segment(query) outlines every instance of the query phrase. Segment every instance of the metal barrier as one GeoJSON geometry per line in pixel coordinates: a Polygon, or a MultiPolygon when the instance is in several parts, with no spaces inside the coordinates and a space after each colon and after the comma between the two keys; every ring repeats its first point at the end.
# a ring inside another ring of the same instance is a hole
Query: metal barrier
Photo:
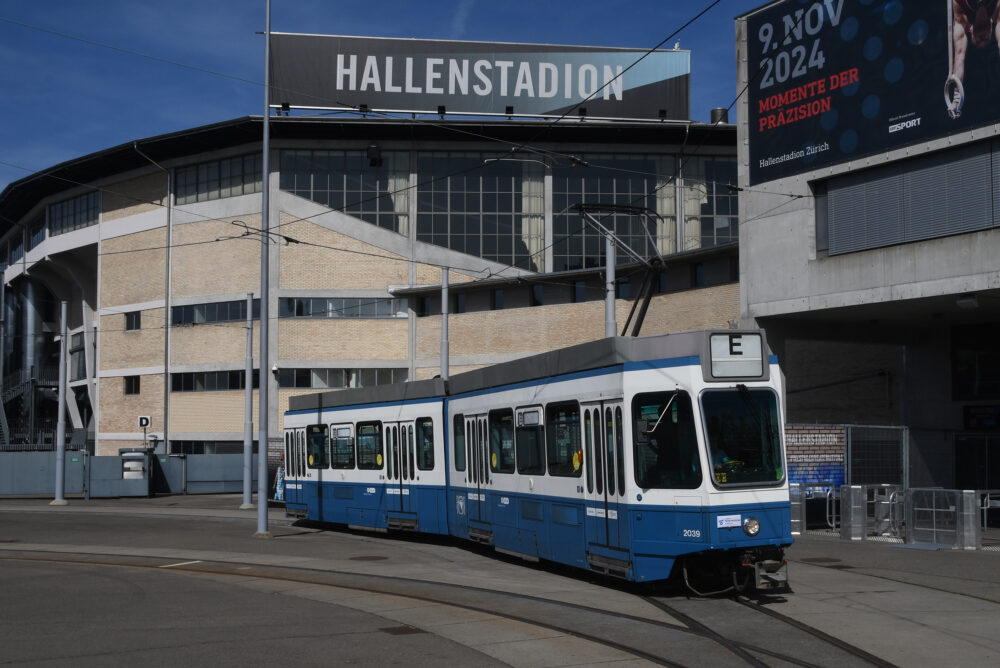
{"type": "Polygon", "coordinates": [[[842,538],[852,540],[877,540],[887,542],[902,542],[904,535],[904,493],[899,485],[844,485],[840,491],[842,518],[840,532],[842,538]]]}
{"type": "Polygon", "coordinates": [[[978,495],[974,490],[916,489],[910,489],[907,498],[907,542],[911,544],[923,544],[961,549],[977,549],[981,542],[978,495]]]}
{"type": "Polygon", "coordinates": [[[982,513],[981,528],[984,530],[989,528],[990,511],[995,511],[1000,515],[1000,490],[977,490],[977,494],[979,498],[979,505],[982,513]]]}
{"type": "Polygon", "coordinates": [[[789,490],[791,509],[791,533],[795,535],[802,535],[810,528],[809,519],[810,514],[807,509],[810,501],[813,501],[813,517],[819,514],[817,507],[820,501],[823,501],[823,517],[828,528],[832,530],[839,526],[839,493],[833,481],[820,483],[789,483],[789,490]]]}

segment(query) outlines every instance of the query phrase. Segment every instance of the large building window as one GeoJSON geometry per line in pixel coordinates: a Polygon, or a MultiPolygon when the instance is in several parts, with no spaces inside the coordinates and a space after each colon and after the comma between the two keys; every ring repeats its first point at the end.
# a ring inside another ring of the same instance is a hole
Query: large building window
{"type": "MultiPolygon", "coordinates": [[[[240,321],[245,321],[247,316],[246,309],[246,300],[237,300],[233,301],[186,305],[172,307],[172,325],[181,325],[204,324],[210,323],[240,321]]],[[[259,319],[260,299],[252,299],[252,319],[259,319]]]]}
{"type": "Polygon", "coordinates": [[[74,198],[50,205],[48,211],[48,224],[50,235],[56,235],[97,224],[99,219],[100,198],[98,190],[74,198]]]}
{"type": "Polygon", "coordinates": [[[540,272],[544,263],[544,165],[537,160],[496,160],[494,154],[472,152],[464,153],[429,152],[419,154],[417,169],[417,239],[504,264],[540,272]]]}
{"type": "Polygon", "coordinates": [[[175,169],[176,189],[176,203],[180,205],[260,192],[261,186],[262,157],[259,153],[203,163],[175,169]]]}
{"type": "Polygon", "coordinates": [[[680,250],[688,250],[718,246],[738,241],[737,166],[733,157],[694,156],[685,160],[683,167],[684,199],[684,215],[683,238],[680,250]]]}
{"type": "Polygon", "coordinates": [[[329,151],[285,150],[280,153],[280,188],[383,228],[408,235],[409,179],[409,153],[385,151],[329,151]]]}
{"type": "Polygon", "coordinates": [[[279,302],[279,317],[336,318],[394,318],[407,317],[406,299],[376,298],[281,298],[279,302]]]}
{"type": "MultiPolygon", "coordinates": [[[[229,370],[227,371],[195,372],[171,373],[171,392],[197,392],[241,390],[245,389],[245,370],[229,370]]],[[[259,371],[254,368],[252,375],[253,389],[259,388],[259,371]]]]}
{"type": "Polygon", "coordinates": [[[70,347],[68,352],[70,360],[70,381],[75,381],[87,378],[85,347],[85,338],[83,333],[76,333],[71,336],[70,341],[70,347]]]}
{"type": "Polygon", "coordinates": [[[339,389],[357,387],[368,387],[406,381],[408,377],[408,369],[404,368],[285,368],[278,371],[277,378],[279,388],[339,389]]]}
{"type": "MultiPolygon", "coordinates": [[[[594,154],[583,156],[571,164],[553,167],[553,271],[573,270],[604,265],[605,238],[601,230],[583,218],[573,207],[579,204],[610,204],[645,208],[657,215],[650,217],[621,213],[600,213],[593,216],[605,227],[614,231],[619,240],[638,254],[647,258],[676,252],[676,202],[674,180],[676,158],[672,156],[594,154]]],[[[618,263],[635,262],[620,246],[617,256],[618,263]]]]}

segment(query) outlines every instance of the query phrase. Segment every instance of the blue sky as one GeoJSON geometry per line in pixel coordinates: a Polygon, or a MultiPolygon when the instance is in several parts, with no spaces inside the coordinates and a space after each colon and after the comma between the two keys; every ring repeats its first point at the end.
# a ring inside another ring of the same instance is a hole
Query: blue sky
{"type": "MultiPolygon", "coordinates": [[[[174,0],[170,3],[147,0],[3,0],[0,9],[0,187],[58,163],[133,140],[263,112],[263,36],[266,0],[174,0]]],[[[711,0],[682,1],[550,0],[543,2],[496,3],[483,0],[366,0],[357,3],[326,0],[272,0],[272,30],[286,32],[652,48],[710,4],[711,0]]],[[[723,0],[669,42],[691,51],[691,119],[708,123],[710,108],[730,106],[735,97],[734,20],[737,15],[764,4],[767,0],[723,0]]]]}

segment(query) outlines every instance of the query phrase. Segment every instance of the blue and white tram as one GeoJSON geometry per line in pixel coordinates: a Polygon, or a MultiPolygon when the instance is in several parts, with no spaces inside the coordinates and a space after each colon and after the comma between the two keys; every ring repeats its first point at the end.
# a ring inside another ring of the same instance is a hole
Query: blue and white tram
{"type": "Polygon", "coordinates": [[[773,588],[787,582],[783,548],[792,542],[782,427],[780,374],[760,331],[725,330],[636,338],[614,337],[457,375],[446,383],[436,380],[294,397],[285,418],[288,511],[319,520],[379,530],[395,528],[454,535],[529,559],[546,559],[642,582],[662,580],[688,567],[752,575],[758,588],[773,588]]]}

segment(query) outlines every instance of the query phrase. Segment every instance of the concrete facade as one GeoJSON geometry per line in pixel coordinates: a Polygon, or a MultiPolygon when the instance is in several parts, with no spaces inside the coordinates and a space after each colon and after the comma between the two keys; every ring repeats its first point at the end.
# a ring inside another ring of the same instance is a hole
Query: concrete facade
{"type": "MultiPolygon", "coordinates": [[[[967,417],[970,408],[992,414],[1000,402],[1000,396],[966,397],[957,390],[956,359],[963,354],[955,336],[963,327],[983,328],[1000,321],[1000,227],[832,255],[825,246],[825,187],[842,177],[875,178],[885,172],[869,171],[893,165],[903,175],[915,173],[922,158],[947,164],[966,147],[988,147],[1000,134],[1000,125],[995,124],[761,183],[750,184],[750,141],[748,95],[739,103],[738,154],[740,185],[740,315],[742,326],[763,326],[785,372],[789,423],[893,425],[910,429],[910,481],[913,486],[952,486],[970,470],[984,465],[975,457],[964,457],[955,445],[966,435],[980,431],[967,417]]],[[[745,91],[754,69],[748,61],[747,17],[737,19],[738,87],[745,91]]],[[[940,190],[926,195],[959,203],[971,196],[959,184],[946,188],[942,182],[940,190]]],[[[982,473],[982,484],[1000,485],[1000,477],[982,473]]],[[[1000,463],[1000,446],[990,456],[1000,463]]],[[[797,451],[798,458],[811,454],[797,451]]]]}

